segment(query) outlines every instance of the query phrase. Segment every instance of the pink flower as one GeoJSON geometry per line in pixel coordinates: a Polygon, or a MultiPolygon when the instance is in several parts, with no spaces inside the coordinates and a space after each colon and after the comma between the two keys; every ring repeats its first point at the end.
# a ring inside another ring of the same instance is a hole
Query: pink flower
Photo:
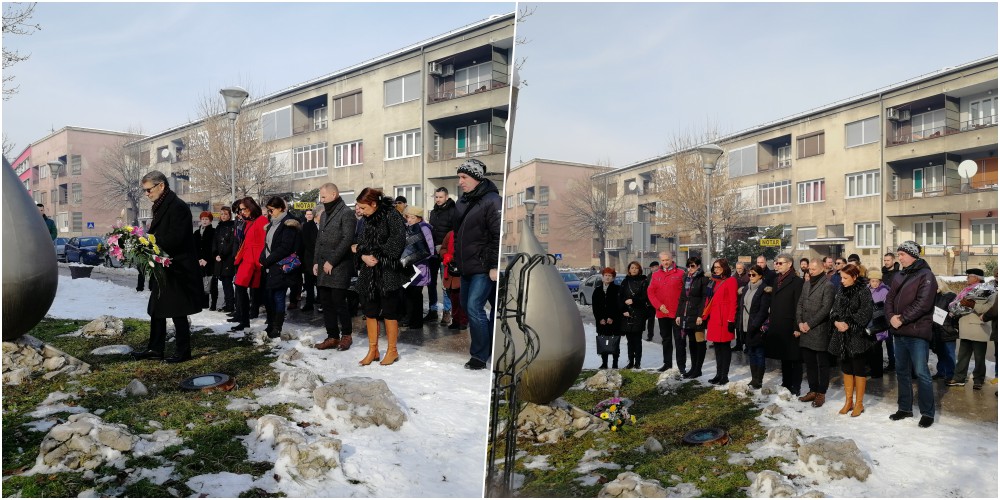
{"type": "Polygon", "coordinates": [[[164,267],[169,267],[171,263],[171,259],[167,258],[165,258],[164,257],[163,262],[164,267]]]}
{"type": "Polygon", "coordinates": [[[108,240],[109,245],[116,246],[117,246],[120,236],[121,235],[115,234],[111,236],[110,236],[108,240]]]}

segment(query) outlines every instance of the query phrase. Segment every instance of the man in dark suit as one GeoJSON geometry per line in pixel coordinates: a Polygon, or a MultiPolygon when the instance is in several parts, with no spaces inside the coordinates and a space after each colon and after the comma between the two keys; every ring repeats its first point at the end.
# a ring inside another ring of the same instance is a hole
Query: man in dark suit
{"type": "Polygon", "coordinates": [[[340,196],[338,187],[332,183],[326,183],[320,189],[320,201],[323,206],[323,213],[317,226],[318,230],[314,250],[314,262],[310,269],[316,278],[328,339],[314,346],[318,349],[336,349],[342,351],[349,349],[352,344],[352,324],[347,298],[350,283],[355,271],[351,246],[354,242],[354,235],[357,224],[354,211],[348,207],[340,196]]]}

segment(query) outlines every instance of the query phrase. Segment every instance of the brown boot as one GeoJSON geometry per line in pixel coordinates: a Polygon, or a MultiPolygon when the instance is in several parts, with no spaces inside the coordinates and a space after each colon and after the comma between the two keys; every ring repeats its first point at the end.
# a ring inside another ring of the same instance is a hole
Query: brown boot
{"type": "Polygon", "coordinates": [[[384,366],[391,365],[400,358],[397,350],[397,342],[399,334],[399,328],[398,321],[394,320],[385,320],[386,330],[386,334],[388,341],[388,345],[385,357],[381,360],[380,364],[384,366]]]}
{"type": "Polygon", "coordinates": [[[825,402],[825,394],[821,393],[817,393],[814,400],[812,402],[812,406],[817,408],[822,407],[825,402]]]}
{"type": "Polygon", "coordinates": [[[846,402],[839,412],[839,414],[846,414],[852,410],[854,406],[853,399],[853,395],[855,383],[855,377],[852,375],[848,375],[844,374],[844,387],[846,398],[846,402]]]}
{"type": "Polygon", "coordinates": [[[440,322],[441,325],[446,326],[450,325],[452,320],[452,315],[450,311],[446,311],[442,313],[442,314],[440,322]]]}
{"type": "Polygon", "coordinates": [[[321,350],[325,350],[330,349],[337,348],[340,343],[340,338],[329,337],[322,342],[318,344],[314,345],[314,348],[321,350]]]}
{"type": "Polygon", "coordinates": [[[800,402],[808,402],[812,401],[816,399],[818,393],[814,392],[808,392],[807,394],[799,398],[798,398],[800,402]]]}
{"type": "Polygon", "coordinates": [[[353,341],[352,335],[343,335],[340,340],[339,344],[337,348],[338,351],[345,351],[349,349],[352,345],[353,341]]]}
{"type": "Polygon", "coordinates": [[[366,318],[366,326],[369,344],[369,349],[367,355],[359,363],[359,365],[364,366],[370,365],[372,361],[376,361],[380,359],[380,356],[378,346],[378,335],[379,331],[378,320],[375,318],[366,318]]]}
{"type": "Polygon", "coordinates": [[[855,391],[856,393],[854,407],[851,416],[856,417],[860,416],[864,411],[863,401],[865,392],[867,379],[862,376],[857,376],[855,379],[855,391]]]}

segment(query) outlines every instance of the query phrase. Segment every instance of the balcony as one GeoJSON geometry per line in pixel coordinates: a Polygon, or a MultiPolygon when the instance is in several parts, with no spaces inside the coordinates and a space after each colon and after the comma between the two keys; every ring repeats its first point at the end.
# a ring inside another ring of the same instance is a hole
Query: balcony
{"type": "Polygon", "coordinates": [[[457,86],[452,89],[442,90],[431,93],[428,97],[428,104],[446,101],[470,95],[482,93],[501,88],[506,88],[509,83],[496,80],[486,80],[477,83],[463,86],[457,86]]]}
{"type": "Polygon", "coordinates": [[[997,207],[997,195],[998,189],[996,185],[975,188],[970,185],[961,186],[949,185],[914,191],[911,182],[897,190],[886,193],[886,203],[885,214],[889,217],[912,215],[947,213],[959,213],[967,211],[988,209],[997,207]]]}
{"type": "Polygon", "coordinates": [[[792,160],[789,158],[784,158],[780,159],[776,158],[768,162],[763,163],[758,165],[758,172],[762,172],[767,171],[788,168],[792,167],[792,160]]]}
{"type": "Polygon", "coordinates": [[[478,146],[470,146],[463,152],[459,152],[454,150],[445,152],[431,152],[426,155],[429,162],[436,162],[452,160],[459,158],[473,157],[497,154],[504,154],[507,148],[503,145],[487,144],[478,146]]]}
{"type": "Polygon", "coordinates": [[[944,126],[932,128],[910,133],[896,133],[889,143],[889,147],[917,142],[941,137],[988,127],[994,127],[998,125],[997,115],[983,118],[961,122],[958,127],[944,126]]]}

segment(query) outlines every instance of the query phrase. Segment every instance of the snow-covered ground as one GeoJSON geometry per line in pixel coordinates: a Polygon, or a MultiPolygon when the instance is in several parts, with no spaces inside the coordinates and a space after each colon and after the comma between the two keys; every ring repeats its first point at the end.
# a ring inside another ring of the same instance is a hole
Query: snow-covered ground
{"type": "MultiPolygon", "coordinates": [[[[801,493],[815,488],[833,497],[998,497],[998,429],[996,421],[983,422],[955,416],[945,408],[938,411],[935,424],[927,429],[918,428],[919,411],[914,401],[915,418],[892,422],[887,417],[897,409],[894,391],[890,399],[867,394],[865,398],[865,412],[857,418],[837,414],[844,401],[843,388],[838,385],[829,389],[827,404],[818,409],[794,399],[785,402],[776,394],[754,399],[761,408],[777,403],[782,411],[775,416],[758,416],[764,427],[789,426],[800,430],[807,439],[832,436],[854,439],[874,471],[866,482],[850,479],[841,479],[831,482],[810,475],[794,464],[779,472],[797,476],[793,481],[801,493]]],[[[591,320],[585,326],[587,348],[584,369],[597,369],[602,361],[596,353],[596,329],[591,320]]],[[[661,344],[643,341],[642,368],[654,371],[662,365],[661,344]]],[[[749,368],[734,354],[729,377],[731,382],[747,382],[750,378],[749,368]]],[[[715,375],[716,366],[710,347],[700,382],[708,385],[707,380],[715,375]]],[[[764,378],[765,386],[781,386],[780,371],[769,371],[764,378]]],[[[992,398],[996,387],[987,383],[979,397],[992,398]]],[[[620,366],[627,364],[626,341],[622,338],[620,366]]],[[[988,379],[992,377],[995,363],[987,361],[988,379]]],[[[896,379],[887,375],[883,383],[894,384],[896,379]]],[[[932,374],[935,359],[931,353],[932,374]]],[[[803,380],[803,392],[809,384],[803,380]]]]}
{"type": "MultiPolygon", "coordinates": [[[[490,371],[467,371],[463,366],[468,357],[466,352],[434,352],[403,344],[399,345],[401,360],[391,366],[358,366],[357,361],[364,356],[366,340],[361,334],[349,352],[318,351],[310,345],[326,336],[322,328],[300,327],[286,323],[285,330],[298,338],[279,343],[275,350],[279,353],[296,347],[303,355],[300,359],[287,363],[275,360],[274,366],[279,372],[297,368],[311,370],[328,383],[342,378],[358,376],[383,379],[405,408],[408,419],[397,432],[381,426],[358,429],[345,420],[329,418],[313,405],[311,395],[278,388],[260,391],[258,401],[267,404],[285,401],[299,402],[307,409],[293,413],[292,421],[312,423],[307,429],[311,436],[334,436],[343,442],[342,469],[320,480],[274,482],[274,474],[268,473],[259,478],[228,473],[201,475],[188,481],[196,496],[231,497],[255,486],[274,492],[281,491],[291,497],[481,497],[483,492],[490,388],[490,371]]],[[[60,277],[58,293],[48,315],[55,318],[90,319],[106,314],[122,317],[149,319],[145,312],[149,293],[97,280],[60,277]]],[[[228,335],[229,326],[223,313],[206,311],[192,316],[192,330],[210,328],[219,335],[228,335]]],[[[274,461],[276,457],[260,456],[260,450],[251,449],[254,459],[274,461]]],[[[380,348],[386,349],[384,337],[380,348]]]]}

